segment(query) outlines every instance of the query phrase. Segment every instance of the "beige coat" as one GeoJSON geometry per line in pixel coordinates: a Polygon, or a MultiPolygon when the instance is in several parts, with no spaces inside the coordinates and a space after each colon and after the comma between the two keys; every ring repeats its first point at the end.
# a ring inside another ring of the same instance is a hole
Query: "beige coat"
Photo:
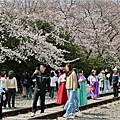
{"type": "Polygon", "coordinates": [[[11,79],[6,79],[6,87],[5,87],[7,91],[9,88],[15,88],[17,92],[18,90],[17,85],[17,81],[15,77],[11,79]]]}
{"type": "Polygon", "coordinates": [[[77,87],[77,77],[75,72],[73,71],[66,79],[66,89],[73,89],[73,91],[76,91],[77,87]]]}
{"type": "Polygon", "coordinates": [[[103,86],[105,78],[105,74],[100,73],[98,76],[99,80],[99,87],[105,87],[103,86]]]}

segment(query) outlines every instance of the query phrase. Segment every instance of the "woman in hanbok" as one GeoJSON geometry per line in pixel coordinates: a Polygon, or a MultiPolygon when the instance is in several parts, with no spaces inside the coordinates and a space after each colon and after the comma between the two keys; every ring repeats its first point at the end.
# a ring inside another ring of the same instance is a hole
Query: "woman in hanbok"
{"type": "Polygon", "coordinates": [[[91,94],[91,98],[94,99],[99,97],[99,86],[98,77],[96,75],[96,70],[92,70],[92,76],[90,78],[90,86],[91,94]]]}
{"type": "Polygon", "coordinates": [[[86,84],[85,86],[86,79],[84,75],[83,76],[83,71],[81,70],[79,70],[78,82],[80,86],[80,89],[77,89],[76,94],[77,92],[78,100],[79,100],[78,105],[79,107],[87,104],[87,99],[86,88],[86,84]]]}
{"type": "Polygon", "coordinates": [[[59,88],[57,93],[56,104],[58,104],[65,105],[68,99],[67,95],[66,84],[65,75],[66,77],[65,73],[61,73],[63,74],[58,78],[58,82],[59,88]]]}

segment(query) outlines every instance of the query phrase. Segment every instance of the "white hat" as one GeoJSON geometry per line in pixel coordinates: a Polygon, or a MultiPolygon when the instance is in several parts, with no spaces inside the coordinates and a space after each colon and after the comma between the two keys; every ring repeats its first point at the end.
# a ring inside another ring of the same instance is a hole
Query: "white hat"
{"type": "Polygon", "coordinates": [[[117,71],[117,70],[116,66],[113,70],[113,71],[117,71]]]}
{"type": "Polygon", "coordinates": [[[101,73],[104,73],[106,71],[102,70],[101,73]]]}
{"type": "Polygon", "coordinates": [[[91,72],[96,72],[96,70],[92,70],[91,72]]]}
{"type": "Polygon", "coordinates": [[[106,70],[105,68],[105,72],[108,72],[107,68],[106,70]]]}

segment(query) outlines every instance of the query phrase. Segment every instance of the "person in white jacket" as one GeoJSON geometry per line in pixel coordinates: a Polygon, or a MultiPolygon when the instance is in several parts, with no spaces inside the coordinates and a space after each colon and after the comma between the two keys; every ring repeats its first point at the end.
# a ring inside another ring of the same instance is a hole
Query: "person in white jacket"
{"type": "Polygon", "coordinates": [[[50,83],[50,91],[49,98],[54,98],[54,89],[56,86],[56,81],[58,80],[58,76],[57,78],[55,74],[53,73],[55,72],[51,72],[50,83]]]}
{"type": "Polygon", "coordinates": [[[105,76],[104,72],[106,71],[102,70],[98,76],[99,80],[100,93],[103,93],[104,89],[104,84],[105,76]]]}

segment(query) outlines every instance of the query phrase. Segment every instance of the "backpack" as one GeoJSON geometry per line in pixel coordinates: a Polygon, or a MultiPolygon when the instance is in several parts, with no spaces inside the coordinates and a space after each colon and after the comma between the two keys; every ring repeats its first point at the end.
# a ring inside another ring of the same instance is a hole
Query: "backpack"
{"type": "Polygon", "coordinates": [[[30,81],[26,79],[24,79],[23,82],[23,86],[28,87],[30,86],[30,81]]]}

